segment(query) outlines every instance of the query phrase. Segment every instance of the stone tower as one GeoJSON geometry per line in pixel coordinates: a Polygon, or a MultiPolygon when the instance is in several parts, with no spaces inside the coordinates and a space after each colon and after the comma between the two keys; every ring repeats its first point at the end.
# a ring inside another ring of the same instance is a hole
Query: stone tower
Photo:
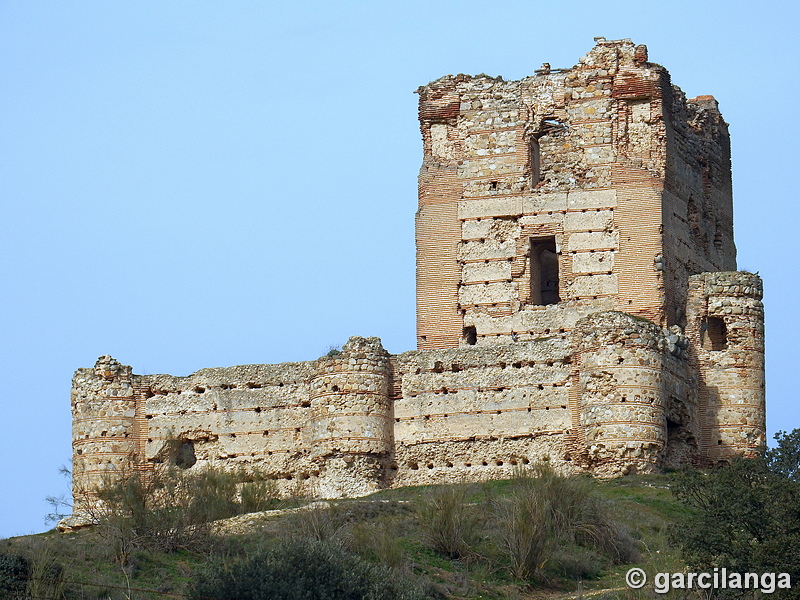
{"type": "Polygon", "coordinates": [[[74,375],[72,395],[75,514],[63,527],[88,524],[95,489],[111,478],[168,467],[195,470],[211,467],[230,469],[247,480],[270,478],[281,493],[336,497],[364,495],[380,488],[510,477],[517,467],[544,461],[565,472],[587,471],[603,476],[648,473],[687,464],[703,466],[762,451],[765,441],[764,335],[761,279],[755,274],[735,271],[729,137],[715,100],[710,95],[687,99],[663,67],[649,62],[646,47],[598,38],[595,47],[571,69],[552,69],[548,64],[519,82],[484,76],[446,76],[418,89],[423,146],[416,225],[417,259],[417,350],[390,356],[377,338],[351,337],[341,352],[304,362],[203,369],[186,377],[136,374],[107,355],[74,375]]]}
{"type": "Polygon", "coordinates": [[[591,312],[617,310],[645,318],[663,327],[688,324],[685,315],[689,276],[704,272],[735,270],[729,136],[713,96],[686,99],[662,66],[648,62],[647,49],[628,40],[609,41],[598,37],[596,46],[572,69],[552,69],[546,64],[534,75],[515,82],[486,76],[445,76],[419,89],[419,115],[425,153],[419,179],[419,209],[417,215],[417,264],[418,349],[429,349],[533,339],[572,327],[579,318],[591,312]]]}
{"type": "Polygon", "coordinates": [[[378,338],[363,338],[353,337],[345,344],[340,354],[319,359],[316,376],[311,380],[311,452],[320,463],[324,481],[316,492],[326,497],[358,496],[381,489],[383,476],[383,462],[393,451],[391,407],[388,395],[390,374],[389,355],[383,348],[378,338]]]}

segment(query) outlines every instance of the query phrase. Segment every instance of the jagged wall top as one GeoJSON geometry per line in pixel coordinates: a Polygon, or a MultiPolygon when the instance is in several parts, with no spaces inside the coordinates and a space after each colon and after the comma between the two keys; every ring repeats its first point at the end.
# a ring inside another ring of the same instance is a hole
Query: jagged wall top
{"type": "Polygon", "coordinates": [[[706,95],[688,101],[662,66],[649,62],[647,48],[631,41],[596,39],[596,45],[570,69],[553,69],[546,63],[533,75],[514,82],[491,76],[448,75],[419,88],[419,116],[423,142],[423,163],[419,178],[419,211],[417,215],[417,276],[418,348],[449,348],[466,343],[502,343],[510,339],[532,339],[554,329],[568,329],[575,318],[569,310],[619,310],[645,317],[663,326],[684,324],[688,276],[696,273],[735,269],[729,138],[715,99],[706,95]],[[548,265],[538,264],[542,251],[550,257],[548,265]]]}

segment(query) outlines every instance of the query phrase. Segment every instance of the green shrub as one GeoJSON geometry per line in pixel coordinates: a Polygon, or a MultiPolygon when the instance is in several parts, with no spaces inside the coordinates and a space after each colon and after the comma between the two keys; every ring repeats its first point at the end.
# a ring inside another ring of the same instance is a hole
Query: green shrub
{"type": "Polygon", "coordinates": [[[777,443],[776,447],[768,449],[765,454],[765,457],[768,468],[775,474],[800,482],[800,429],[795,429],[789,433],[782,431],[777,432],[774,437],[777,443]]]}
{"type": "Polygon", "coordinates": [[[26,591],[29,574],[29,563],[24,557],[17,555],[10,555],[0,554],[0,598],[12,600],[21,599],[25,598],[26,591]]]}
{"type": "Polygon", "coordinates": [[[429,489],[417,504],[418,519],[423,538],[427,545],[437,552],[451,558],[461,558],[467,556],[472,552],[480,538],[480,522],[476,508],[467,502],[467,485],[446,485],[429,489]]]}
{"type": "Polygon", "coordinates": [[[241,512],[246,513],[259,512],[276,508],[278,504],[278,491],[276,482],[273,480],[260,479],[243,483],[240,488],[241,500],[241,512]]]}
{"type": "Polygon", "coordinates": [[[598,495],[594,481],[589,477],[559,475],[544,464],[516,473],[509,495],[493,502],[494,529],[498,548],[510,565],[511,574],[522,581],[531,582],[545,578],[548,572],[556,575],[577,578],[599,573],[606,564],[628,562],[636,559],[636,542],[621,525],[611,518],[607,505],[598,495]]]}
{"type": "Polygon", "coordinates": [[[518,480],[510,496],[495,501],[492,510],[495,523],[494,529],[498,547],[509,562],[511,574],[518,579],[525,581],[531,581],[540,573],[553,546],[553,510],[549,502],[526,480],[518,480]]]}
{"type": "Polygon", "coordinates": [[[125,565],[132,551],[138,548],[170,552],[182,549],[200,550],[211,542],[212,521],[230,517],[266,505],[268,494],[276,489],[267,482],[253,482],[244,485],[240,502],[238,488],[245,474],[209,468],[196,471],[182,470],[174,466],[158,465],[154,471],[147,473],[133,472],[107,481],[97,493],[100,503],[94,502],[88,503],[93,519],[104,536],[111,543],[116,559],[125,565]]]}
{"type": "Polygon", "coordinates": [[[194,473],[181,473],[176,491],[173,497],[175,506],[187,505],[188,511],[188,518],[196,523],[207,523],[215,520],[227,518],[240,513],[240,506],[238,502],[237,484],[240,477],[236,474],[216,469],[205,469],[194,473]]]}
{"type": "MultiPolygon", "coordinates": [[[[679,473],[672,491],[691,511],[683,523],[679,524],[675,538],[681,548],[686,562],[693,567],[710,570],[715,567],[726,567],[730,572],[789,573],[793,581],[800,579],[800,557],[796,551],[800,544],[800,482],[796,481],[797,469],[775,469],[773,465],[761,458],[746,459],[740,458],[707,473],[691,470],[679,473]]],[[[800,587],[796,586],[790,590],[777,590],[773,596],[781,598],[800,598],[800,587]]]]}
{"type": "Polygon", "coordinates": [[[550,558],[551,572],[558,576],[573,580],[593,579],[599,577],[607,565],[607,559],[598,552],[594,550],[576,545],[568,544],[554,550],[550,558]]]}
{"type": "Polygon", "coordinates": [[[397,518],[389,521],[370,521],[357,523],[351,530],[353,550],[368,559],[393,568],[402,567],[406,562],[407,557],[402,538],[397,532],[403,531],[403,524],[397,518]]]}
{"type": "Polygon", "coordinates": [[[255,554],[227,565],[213,564],[195,576],[190,597],[196,600],[209,597],[232,598],[239,600],[312,600],[319,599],[342,600],[413,600],[432,597],[418,586],[390,569],[366,562],[331,544],[298,540],[283,543],[270,551],[255,554]]]}
{"type": "Polygon", "coordinates": [[[300,540],[309,540],[317,542],[328,542],[335,541],[340,545],[345,544],[349,536],[349,526],[352,516],[347,507],[335,504],[319,503],[298,509],[285,520],[286,534],[290,538],[300,540]]]}

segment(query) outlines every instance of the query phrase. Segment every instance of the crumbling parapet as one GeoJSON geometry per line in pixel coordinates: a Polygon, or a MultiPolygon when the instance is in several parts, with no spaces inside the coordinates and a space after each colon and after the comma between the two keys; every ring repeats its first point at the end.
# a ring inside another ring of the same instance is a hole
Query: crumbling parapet
{"type": "Polygon", "coordinates": [[[739,455],[751,456],[763,450],[765,442],[764,316],[762,300],[763,293],[762,282],[757,274],[738,271],[730,272],[703,273],[689,278],[686,333],[691,342],[691,359],[698,372],[698,398],[701,422],[701,442],[704,456],[712,463],[739,455]]]}
{"type": "Polygon", "coordinates": [[[316,372],[310,384],[311,412],[309,425],[311,429],[311,451],[313,459],[320,464],[320,478],[317,483],[317,494],[323,497],[359,496],[380,489],[386,460],[393,451],[391,405],[389,399],[390,365],[388,353],[384,350],[378,338],[351,337],[339,354],[323,357],[318,360],[316,372]]]}

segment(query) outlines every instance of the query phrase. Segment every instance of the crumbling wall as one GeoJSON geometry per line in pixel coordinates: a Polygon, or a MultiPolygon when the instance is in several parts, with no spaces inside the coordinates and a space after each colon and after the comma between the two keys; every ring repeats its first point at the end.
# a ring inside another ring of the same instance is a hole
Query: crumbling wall
{"type": "Polygon", "coordinates": [[[344,346],[341,353],[319,359],[311,386],[312,411],[308,422],[312,432],[312,452],[314,460],[320,465],[320,478],[316,483],[315,493],[324,497],[360,496],[384,487],[383,481],[385,464],[393,449],[392,423],[389,390],[391,376],[389,356],[378,338],[352,337],[344,346]]]}
{"type": "Polygon", "coordinates": [[[690,357],[690,339],[676,326],[671,326],[664,334],[661,344],[667,355],[663,362],[662,379],[665,447],[662,452],[660,467],[674,469],[688,465],[698,465],[703,463],[700,446],[701,428],[701,418],[698,400],[698,377],[690,357]]]}
{"type": "Polygon", "coordinates": [[[185,378],[162,375],[137,376],[109,357],[102,357],[94,369],[79,369],[73,390],[75,416],[74,463],[76,491],[101,484],[103,478],[167,462],[184,469],[200,469],[211,465],[240,472],[242,476],[274,479],[284,494],[305,493],[325,497],[357,496],[388,487],[510,477],[517,466],[546,461],[564,472],[585,469],[602,476],[653,472],[665,466],[699,464],[759,450],[764,441],[762,317],[758,276],[739,273],[715,273],[693,277],[687,336],[676,325],[666,330],[645,319],[616,311],[589,312],[563,330],[535,340],[388,355],[377,338],[351,338],[340,353],[311,362],[204,369],[185,378]],[[709,318],[725,324],[724,348],[718,336],[709,341],[709,318]]]}
{"type": "Polygon", "coordinates": [[[647,49],[629,41],[597,39],[597,45],[571,69],[552,69],[546,64],[533,76],[514,82],[487,76],[448,75],[420,88],[420,122],[423,140],[423,165],[419,182],[420,208],[417,217],[418,349],[448,348],[462,344],[507,342],[509,337],[531,339],[558,329],[569,330],[570,322],[587,313],[613,309],[645,317],[661,326],[685,325],[686,280],[693,273],[735,268],[730,177],[730,152],[727,127],[710,95],[687,100],[662,66],[648,62],[647,49]],[[567,326],[530,314],[550,309],[536,291],[537,270],[531,245],[546,240],[553,244],[558,262],[558,301],[580,306],[582,311],[560,314],[567,326]]]}
{"type": "Polygon", "coordinates": [[[582,320],[574,331],[577,354],[576,376],[577,392],[580,399],[582,435],[585,441],[587,466],[600,475],[614,475],[636,473],[652,473],[659,469],[663,453],[666,447],[664,369],[668,354],[664,351],[662,330],[651,322],[619,312],[596,313],[582,320]]]}
{"type": "Polygon", "coordinates": [[[397,357],[395,377],[402,380],[402,394],[394,403],[394,455],[388,476],[392,486],[428,484],[445,481],[475,480],[510,477],[515,467],[534,461],[550,461],[561,466],[568,454],[564,433],[571,426],[567,385],[571,369],[569,344],[564,336],[556,335],[542,340],[503,345],[442,350],[407,352],[397,357]]]}
{"type": "Polygon", "coordinates": [[[423,140],[423,162],[419,176],[419,206],[415,223],[417,255],[416,290],[418,348],[422,349],[457,346],[462,334],[462,321],[458,306],[459,267],[456,258],[459,235],[456,201],[461,197],[461,185],[458,180],[458,160],[452,146],[455,135],[453,130],[460,110],[460,101],[453,81],[441,80],[425,89],[420,89],[419,115],[423,140]]]}
{"type": "Polygon", "coordinates": [[[187,377],[136,374],[106,355],[91,369],[78,369],[73,380],[73,476],[77,523],[95,488],[111,478],[166,463],[185,470],[219,466],[249,477],[274,479],[282,493],[334,497],[362,495],[386,487],[509,477],[518,466],[544,460],[565,471],[584,469],[603,476],[647,472],[687,464],[707,464],[763,449],[765,431],[763,313],[760,278],[734,270],[729,138],[715,100],[705,95],[688,101],[661,66],[648,62],[646,47],[597,37],[596,46],[571,69],[542,68],[520,82],[467,74],[443,77],[418,90],[423,152],[416,220],[418,350],[391,357],[376,338],[352,337],[339,353],[308,362],[203,369],[187,377]]]}
{"type": "Polygon", "coordinates": [[[758,275],[745,272],[719,272],[700,274],[690,277],[686,333],[691,342],[691,359],[698,378],[698,399],[701,431],[700,442],[702,455],[712,463],[729,459],[739,454],[752,455],[765,448],[765,431],[764,324],[762,283],[758,275]]]}
{"type": "Polygon", "coordinates": [[[224,465],[229,468],[259,474],[276,480],[281,488],[292,492],[307,488],[317,470],[311,463],[308,456],[311,446],[311,433],[308,428],[310,409],[310,381],[315,369],[315,362],[303,362],[272,365],[248,365],[224,368],[203,369],[187,377],[160,375],[135,376],[134,380],[147,391],[143,406],[147,427],[146,449],[142,460],[150,464],[185,460],[189,451],[193,457],[190,464],[177,464],[185,468],[224,465]]]}
{"type": "Polygon", "coordinates": [[[689,277],[703,272],[732,271],[736,269],[736,251],[733,235],[733,210],[730,156],[730,142],[727,126],[719,111],[717,101],[711,96],[701,96],[687,100],[679,88],[671,88],[671,102],[665,103],[668,147],[668,157],[663,206],[664,234],[664,257],[663,264],[667,301],[667,315],[671,323],[686,326],[685,304],[689,277]]]}
{"type": "Polygon", "coordinates": [[[88,502],[92,502],[97,488],[120,471],[131,468],[136,459],[135,453],[137,432],[134,423],[136,412],[134,393],[131,381],[131,368],[123,365],[109,356],[101,356],[93,368],[78,369],[73,378],[71,395],[72,415],[72,483],[74,503],[73,513],[80,518],[88,502]]]}

